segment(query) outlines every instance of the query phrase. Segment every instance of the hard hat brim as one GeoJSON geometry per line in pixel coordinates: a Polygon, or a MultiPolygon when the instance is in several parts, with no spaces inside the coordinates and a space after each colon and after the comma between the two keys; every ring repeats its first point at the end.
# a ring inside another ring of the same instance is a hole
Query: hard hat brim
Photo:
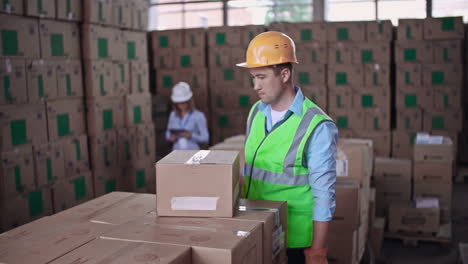
{"type": "MultiPolygon", "coordinates": [[[[247,62],[244,62],[236,64],[236,66],[244,68],[257,68],[271,66],[281,64],[283,63],[279,63],[263,64],[248,64],[247,62]]],[[[297,61],[295,62],[291,62],[289,63],[296,64],[300,64],[297,61]]],[[[285,63],[287,63],[286,61],[285,63]]]]}

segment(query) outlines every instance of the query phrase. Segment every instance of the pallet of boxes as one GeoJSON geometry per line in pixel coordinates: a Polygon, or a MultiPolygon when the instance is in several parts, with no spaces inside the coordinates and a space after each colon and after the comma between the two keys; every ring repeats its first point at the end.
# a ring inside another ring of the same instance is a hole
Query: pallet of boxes
{"type": "Polygon", "coordinates": [[[94,197],[89,164],[84,109],[79,26],[81,19],[81,6],[74,4],[65,6],[61,1],[8,1],[1,7],[0,22],[1,37],[0,70],[1,79],[0,116],[2,129],[1,144],[1,164],[0,199],[1,203],[0,230],[6,230],[46,215],[66,209],[94,197]]]}
{"type": "Polygon", "coordinates": [[[200,28],[194,29],[184,29],[176,30],[154,31],[150,33],[151,38],[150,42],[153,65],[155,67],[154,71],[156,76],[155,85],[156,94],[152,97],[153,105],[153,119],[156,124],[156,128],[158,149],[158,160],[166,155],[172,150],[172,146],[166,139],[165,134],[172,105],[170,98],[173,86],[180,82],[185,82],[189,84],[193,93],[193,100],[195,108],[203,112],[208,120],[210,112],[208,82],[208,72],[206,58],[206,29],[200,28]]]}
{"type": "Polygon", "coordinates": [[[153,164],[155,160],[155,133],[151,115],[151,96],[149,90],[149,77],[147,43],[146,35],[148,2],[143,0],[130,2],[115,0],[88,0],[83,2],[84,12],[84,23],[82,27],[83,64],[84,62],[87,129],[90,141],[91,164],[96,197],[115,190],[128,190],[134,192],[154,192],[153,164]]]}

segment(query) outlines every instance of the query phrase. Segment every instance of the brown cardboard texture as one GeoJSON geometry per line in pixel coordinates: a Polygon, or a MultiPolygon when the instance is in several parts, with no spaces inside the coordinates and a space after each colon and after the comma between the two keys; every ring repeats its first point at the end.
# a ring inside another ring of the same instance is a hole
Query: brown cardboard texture
{"type": "Polygon", "coordinates": [[[379,108],[374,108],[376,109],[366,109],[365,112],[365,121],[364,128],[369,130],[380,131],[389,131],[391,127],[390,111],[379,108]]]}
{"type": "Polygon", "coordinates": [[[450,110],[437,110],[425,111],[423,115],[424,116],[423,125],[423,129],[427,131],[431,131],[435,132],[440,131],[444,131],[457,132],[462,131],[463,127],[463,114],[462,110],[450,110]]]}
{"type": "Polygon", "coordinates": [[[428,86],[453,85],[457,87],[461,87],[463,80],[463,68],[462,64],[426,64],[422,66],[423,78],[423,85],[428,86]]]}
{"type": "Polygon", "coordinates": [[[416,108],[429,109],[433,108],[434,104],[434,89],[429,88],[424,89],[420,88],[414,91],[406,91],[402,89],[396,88],[396,104],[397,108],[402,109],[412,109],[416,108]]]}
{"type": "Polygon", "coordinates": [[[339,42],[335,43],[328,43],[328,50],[327,48],[328,54],[328,65],[343,64],[352,64],[353,59],[352,61],[353,50],[355,49],[355,45],[354,43],[344,42],[339,42]]]}
{"type": "Polygon", "coordinates": [[[314,42],[310,43],[307,43],[296,46],[296,56],[300,58],[301,58],[301,63],[308,64],[327,64],[328,60],[327,52],[327,45],[323,43],[319,42],[314,42]]]}
{"type": "Polygon", "coordinates": [[[423,40],[423,26],[424,20],[422,19],[399,19],[398,23],[397,32],[397,37],[398,41],[409,40],[423,40]]]}
{"type": "Polygon", "coordinates": [[[148,2],[143,0],[144,1],[133,1],[132,6],[132,28],[138,30],[147,31],[148,29],[149,7],[150,7],[148,2]]]}
{"type": "Polygon", "coordinates": [[[377,21],[370,21],[366,22],[366,40],[369,41],[389,41],[393,40],[393,28],[392,21],[390,20],[381,20],[377,21]]]}
{"type": "Polygon", "coordinates": [[[62,179],[58,181],[53,185],[52,189],[53,193],[53,197],[54,211],[57,212],[73,207],[77,205],[93,198],[94,197],[93,184],[91,172],[87,172],[71,178],[62,179]]]}
{"type": "Polygon", "coordinates": [[[117,29],[106,28],[101,26],[90,24],[83,24],[82,29],[82,33],[83,59],[87,60],[100,59],[116,59],[117,54],[114,53],[116,44],[118,46],[118,37],[119,37],[117,29]]]}
{"type": "Polygon", "coordinates": [[[244,76],[248,73],[236,66],[232,66],[230,67],[219,67],[215,69],[211,69],[210,72],[210,84],[218,85],[223,86],[239,86],[243,84],[244,76]]]}
{"type": "Polygon", "coordinates": [[[464,25],[462,17],[442,17],[440,18],[428,18],[424,20],[424,39],[432,40],[433,39],[464,39],[464,25]]]}
{"type": "Polygon", "coordinates": [[[246,25],[248,26],[244,26],[241,30],[241,46],[246,47],[247,47],[252,39],[258,35],[264,32],[266,29],[264,25],[246,25]]]}
{"type": "Polygon", "coordinates": [[[64,154],[65,165],[65,169],[67,173],[65,176],[74,176],[83,172],[86,172],[90,170],[90,163],[88,147],[88,139],[86,135],[80,135],[82,136],[71,137],[67,137],[62,139],[58,141],[62,146],[64,154]]]}
{"type": "Polygon", "coordinates": [[[175,50],[177,49],[171,48],[160,48],[158,49],[153,51],[153,64],[156,69],[174,69],[175,67],[175,50]]]}
{"type": "Polygon", "coordinates": [[[328,109],[328,103],[327,101],[328,97],[328,93],[329,95],[326,85],[320,86],[310,86],[308,85],[304,86],[305,85],[301,86],[302,93],[308,98],[323,109],[328,109]]]}
{"type": "Polygon", "coordinates": [[[123,178],[127,181],[125,183],[131,192],[144,193],[155,193],[156,182],[155,175],[154,161],[147,158],[145,159],[132,162],[132,166],[128,168],[122,173],[125,173],[123,178]]]}
{"type": "Polygon", "coordinates": [[[62,20],[66,20],[80,22],[82,21],[82,8],[81,1],[55,1],[56,5],[56,18],[62,20]]]}
{"type": "Polygon", "coordinates": [[[124,167],[131,165],[133,161],[138,159],[137,144],[137,133],[136,128],[125,128],[117,130],[117,142],[119,166],[120,165],[124,167]]]}
{"type": "Polygon", "coordinates": [[[158,49],[163,48],[182,48],[183,46],[183,30],[164,30],[160,31],[152,31],[151,34],[152,49],[157,52],[158,49]]]}
{"type": "Polygon", "coordinates": [[[95,61],[85,61],[85,87],[86,97],[88,98],[104,96],[113,96],[115,89],[113,89],[114,80],[113,77],[113,66],[112,62],[100,60],[95,61]]]}
{"type": "Polygon", "coordinates": [[[0,116],[1,136],[0,149],[3,151],[12,150],[17,147],[29,144],[42,144],[48,142],[47,133],[47,124],[45,108],[44,104],[29,104],[27,105],[23,105],[20,109],[16,105],[8,106],[0,106],[0,116]]]}
{"type": "Polygon", "coordinates": [[[300,86],[309,85],[319,85],[326,86],[326,69],[325,64],[300,64],[295,67],[295,80],[300,86]]]}
{"type": "Polygon", "coordinates": [[[25,15],[30,16],[34,16],[44,18],[55,18],[55,2],[57,1],[51,0],[47,0],[37,1],[32,0],[28,1],[25,1],[25,15]]]}
{"type": "Polygon", "coordinates": [[[328,252],[327,258],[329,263],[344,264],[355,264],[357,258],[358,236],[358,230],[349,230],[346,232],[331,232],[328,238],[329,247],[328,252]]]}
{"type": "Polygon", "coordinates": [[[354,132],[354,136],[358,138],[371,139],[374,141],[374,145],[375,155],[378,156],[388,157],[390,156],[391,148],[391,134],[389,130],[387,131],[379,131],[361,130],[357,130],[354,132]]]}
{"type": "Polygon", "coordinates": [[[332,67],[328,67],[328,84],[330,89],[341,86],[350,87],[357,89],[361,88],[364,83],[364,76],[363,69],[364,69],[362,65],[336,65],[332,67]]]}
{"type": "Polygon", "coordinates": [[[126,95],[130,93],[130,64],[125,62],[114,62],[113,65],[113,75],[114,85],[113,85],[115,92],[114,90],[114,95],[117,96],[122,96],[126,95]]]}
{"type": "Polygon", "coordinates": [[[83,21],[86,23],[102,24],[111,25],[112,23],[112,0],[83,0],[83,14],[84,16],[83,21]]]}
{"type": "Polygon", "coordinates": [[[409,202],[411,199],[411,181],[407,179],[403,180],[392,180],[378,179],[375,181],[376,193],[376,207],[377,215],[381,216],[383,215],[387,215],[387,211],[390,204],[397,202],[409,202]]]}
{"type": "Polygon", "coordinates": [[[365,22],[332,22],[327,24],[328,30],[328,42],[351,41],[365,41],[366,35],[365,22]]]}
{"type": "Polygon", "coordinates": [[[396,159],[390,158],[376,157],[375,160],[374,174],[373,175],[375,179],[389,180],[393,180],[410,181],[412,177],[412,164],[411,160],[407,159],[396,159]]]}
{"type": "Polygon", "coordinates": [[[336,109],[332,110],[330,109],[329,113],[330,117],[332,117],[336,123],[339,129],[349,129],[347,128],[356,129],[363,129],[364,127],[364,111],[358,109],[351,111],[348,110],[350,109],[336,109]]]}
{"type": "Polygon", "coordinates": [[[331,111],[343,109],[352,109],[354,104],[353,103],[353,92],[354,90],[348,87],[334,87],[333,89],[329,89],[329,93],[328,102],[329,110],[331,111]]]}
{"type": "Polygon", "coordinates": [[[343,170],[337,171],[337,177],[345,179],[350,178],[358,181],[365,186],[368,186],[372,172],[373,166],[373,150],[372,143],[367,140],[363,140],[345,139],[339,141],[338,145],[337,160],[337,164],[343,163],[343,170]]]}
{"type": "Polygon", "coordinates": [[[0,98],[0,104],[19,104],[27,102],[27,80],[25,60],[21,59],[0,59],[0,76],[3,80],[0,84],[0,88],[3,92],[0,98]]]}
{"type": "Polygon", "coordinates": [[[81,135],[86,133],[84,102],[80,99],[69,99],[67,100],[63,100],[51,102],[47,102],[47,120],[48,128],[49,140],[53,141],[67,136],[76,136],[81,135]]]}
{"type": "MultiPolygon", "coordinates": [[[[240,48],[234,47],[236,48],[230,47],[220,46],[210,47],[210,51],[208,54],[208,64],[210,68],[225,67],[229,67],[235,64],[245,60],[245,58],[243,58],[239,61],[235,58],[234,53],[240,53],[240,48]]],[[[245,57],[245,49],[243,49],[244,55],[245,57]]]]}
{"type": "Polygon", "coordinates": [[[127,95],[125,99],[125,127],[131,127],[137,125],[148,123],[152,122],[151,111],[151,98],[149,94],[137,94],[135,95],[127,95]]]}
{"type": "Polygon", "coordinates": [[[415,162],[414,167],[414,177],[415,183],[437,183],[452,184],[452,178],[454,175],[454,166],[453,162],[448,162],[426,161],[420,162],[415,162]]]}
{"type": "Polygon", "coordinates": [[[327,30],[328,24],[323,22],[304,22],[302,23],[293,23],[296,30],[292,31],[290,37],[294,40],[296,45],[300,45],[313,42],[318,42],[327,43],[327,30]]]}
{"type": "Polygon", "coordinates": [[[354,98],[353,99],[355,107],[359,107],[366,110],[373,109],[381,109],[382,111],[389,112],[391,105],[391,89],[387,88],[385,89],[363,88],[365,89],[360,89],[353,94],[354,98]]]}
{"type": "Polygon", "coordinates": [[[62,145],[59,143],[51,143],[38,146],[34,146],[33,151],[34,160],[35,166],[35,173],[38,187],[46,186],[47,184],[51,184],[61,179],[65,178],[65,161],[63,149],[62,145]]]}
{"type": "Polygon", "coordinates": [[[434,59],[434,54],[432,42],[424,41],[413,41],[395,41],[395,61],[397,64],[404,63],[422,63],[424,64],[433,63],[434,59]]]}
{"type": "Polygon", "coordinates": [[[36,59],[34,58],[40,58],[40,45],[29,45],[32,43],[39,43],[39,34],[38,21],[35,19],[0,14],[0,29],[3,33],[1,37],[0,49],[1,49],[0,57],[19,57],[36,59]]]}
{"type": "Polygon", "coordinates": [[[142,62],[131,62],[130,65],[130,79],[131,83],[130,90],[132,94],[137,93],[148,93],[150,89],[149,86],[149,70],[148,63],[142,62]]]}
{"type": "Polygon", "coordinates": [[[34,172],[34,164],[31,146],[25,146],[14,149],[16,151],[4,152],[1,153],[1,170],[2,178],[0,182],[0,192],[2,200],[8,201],[11,198],[15,196],[21,195],[27,192],[34,191],[36,187],[36,180],[34,172]]]}
{"type": "Polygon", "coordinates": [[[356,230],[360,223],[360,205],[359,203],[361,194],[359,184],[356,182],[338,182],[336,186],[336,211],[332,221],[330,225],[331,232],[343,232],[347,231],[356,230]]]}
{"type": "Polygon", "coordinates": [[[132,26],[132,16],[133,6],[131,2],[123,0],[112,0],[112,25],[121,28],[131,28],[132,26]]]}
{"type": "Polygon", "coordinates": [[[462,97],[463,92],[459,87],[453,86],[448,86],[444,87],[437,87],[435,88],[434,97],[435,105],[434,103],[435,108],[440,109],[444,109],[446,110],[451,109],[455,110],[464,108],[463,107],[463,95],[462,97]]]}
{"type": "Polygon", "coordinates": [[[414,63],[400,63],[396,65],[396,84],[398,88],[408,90],[414,90],[421,89],[422,81],[422,65],[414,63]]]}
{"type": "Polygon", "coordinates": [[[379,257],[381,251],[384,238],[385,225],[386,219],[383,217],[378,217],[375,222],[371,227],[369,240],[370,240],[372,252],[374,253],[376,257],[379,257]]]}
{"type": "Polygon", "coordinates": [[[156,148],[155,129],[153,123],[148,123],[141,125],[137,126],[137,151],[137,157],[140,159],[150,160],[153,164],[156,160],[155,153],[156,148]]]}
{"type": "Polygon", "coordinates": [[[120,171],[121,169],[117,166],[93,171],[93,183],[95,195],[97,197],[110,193],[126,189],[127,187],[125,181],[121,175],[120,171]]]}
{"type": "Polygon", "coordinates": [[[440,206],[443,207],[447,206],[451,209],[452,201],[452,184],[436,183],[429,183],[415,182],[414,186],[414,190],[413,199],[422,198],[435,198],[439,199],[440,206]]]}
{"type": "Polygon", "coordinates": [[[463,64],[463,57],[464,53],[463,46],[463,40],[440,40],[438,41],[433,41],[434,57],[434,63],[439,64],[445,63],[458,64],[463,64]]]}
{"type": "Polygon", "coordinates": [[[57,78],[55,68],[55,64],[49,61],[37,60],[29,61],[29,59],[26,63],[26,69],[28,88],[28,102],[31,103],[40,102],[46,99],[51,100],[57,98],[57,78]]]}
{"type": "Polygon", "coordinates": [[[92,170],[98,170],[107,168],[118,165],[118,152],[116,139],[116,135],[115,131],[109,131],[111,132],[106,132],[99,135],[90,137],[90,152],[92,163],[92,170]]]}
{"type": "Polygon", "coordinates": [[[205,55],[205,50],[204,46],[199,48],[192,48],[176,49],[175,52],[175,67],[178,68],[195,68],[202,67],[206,66],[205,55]]]}
{"type": "Polygon", "coordinates": [[[165,216],[193,216],[216,217],[232,217],[239,195],[239,159],[238,152],[234,151],[209,151],[197,153],[197,151],[174,151],[156,164],[158,201],[157,206],[158,215],[165,216]],[[188,183],[177,188],[171,188],[174,182],[183,181],[188,183]],[[215,189],[208,186],[220,186],[215,189]]]}
{"type": "Polygon", "coordinates": [[[433,233],[439,231],[439,223],[440,215],[439,208],[414,208],[414,206],[410,204],[391,204],[389,211],[389,231],[392,232],[405,231],[412,232],[433,233]]]}
{"type": "Polygon", "coordinates": [[[222,46],[226,46],[235,47],[241,46],[241,31],[243,27],[234,27],[223,26],[219,27],[210,27],[208,31],[208,47],[222,46]]]}
{"type": "Polygon", "coordinates": [[[204,28],[192,28],[188,29],[184,29],[183,34],[183,43],[185,48],[202,48],[206,47],[207,35],[207,30],[204,28]]]}
{"type": "Polygon", "coordinates": [[[352,60],[353,64],[362,64],[360,63],[366,64],[370,63],[373,64],[377,63],[384,64],[389,64],[391,57],[391,46],[389,41],[377,41],[373,42],[365,42],[355,43],[354,48],[352,52],[352,60]]]}
{"type": "Polygon", "coordinates": [[[413,146],[415,141],[416,135],[420,130],[411,130],[407,131],[403,130],[393,130],[392,133],[392,157],[397,158],[408,159],[412,159],[413,157],[413,146]]]}
{"type": "Polygon", "coordinates": [[[390,65],[388,64],[381,64],[375,63],[377,64],[366,64],[364,67],[364,86],[367,87],[371,87],[375,89],[386,87],[390,86],[390,65]]]}
{"type": "Polygon", "coordinates": [[[399,130],[403,131],[407,130],[408,131],[414,131],[416,130],[421,131],[423,127],[423,113],[422,109],[418,108],[408,108],[404,109],[398,109],[396,118],[397,122],[396,128],[399,130]]]}
{"type": "Polygon", "coordinates": [[[46,59],[81,59],[80,40],[80,33],[78,24],[69,22],[60,22],[48,20],[42,20],[41,18],[39,25],[41,52],[41,58],[46,59]]]}
{"type": "Polygon", "coordinates": [[[127,53],[126,59],[132,61],[139,61],[146,62],[148,61],[147,40],[146,33],[142,32],[138,32],[126,31],[124,32],[125,40],[125,44],[124,48],[126,48],[126,55],[127,53]]]}
{"type": "Polygon", "coordinates": [[[86,261],[97,263],[111,259],[121,261],[124,263],[130,263],[134,261],[152,261],[154,260],[166,264],[174,264],[191,263],[191,248],[187,246],[177,246],[177,245],[141,243],[125,241],[109,240],[100,239],[98,238],[67,254],[50,263],[52,264],[65,263],[72,263],[86,259],[86,261]]]}
{"type": "Polygon", "coordinates": [[[0,6],[0,12],[3,12],[9,14],[23,15],[24,11],[24,4],[22,0],[9,0],[8,2],[3,5],[0,6]]]}
{"type": "Polygon", "coordinates": [[[55,62],[57,81],[57,98],[64,99],[68,97],[83,97],[84,93],[83,80],[82,68],[81,61],[71,61],[67,60],[65,61],[55,62]]]}

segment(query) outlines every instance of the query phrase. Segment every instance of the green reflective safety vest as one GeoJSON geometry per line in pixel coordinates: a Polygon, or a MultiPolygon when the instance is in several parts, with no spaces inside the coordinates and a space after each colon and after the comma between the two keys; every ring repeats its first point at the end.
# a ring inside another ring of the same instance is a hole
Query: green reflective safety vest
{"type": "Polygon", "coordinates": [[[284,122],[267,133],[266,128],[266,116],[258,109],[259,101],[254,105],[249,113],[245,151],[246,171],[243,193],[243,197],[259,200],[288,201],[288,221],[287,248],[294,248],[310,247],[313,239],[313,210],[314,202],[312,189],[309,183],[309,171],[306,164],[305,155],[309,141],[315,129],[321,122],[332,121],[322,110],[309,99],[305,98],[302,111],[302,117],[292,113],[284,122]]]}

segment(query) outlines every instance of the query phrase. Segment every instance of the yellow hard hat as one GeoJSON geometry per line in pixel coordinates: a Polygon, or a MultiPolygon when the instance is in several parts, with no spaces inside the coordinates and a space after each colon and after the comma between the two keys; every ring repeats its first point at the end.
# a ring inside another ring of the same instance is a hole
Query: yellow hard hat
{"type": "Polygon", "coordinates": [[[286,63],[298,63],[295,52],[295,46],[294,42],[290,37],[283,33],[274,31],[269,31],[257,35],[249,44],[246,54],[246,62],[237,64],[237,66],[247,68],[254,68],[286,63]]]}

